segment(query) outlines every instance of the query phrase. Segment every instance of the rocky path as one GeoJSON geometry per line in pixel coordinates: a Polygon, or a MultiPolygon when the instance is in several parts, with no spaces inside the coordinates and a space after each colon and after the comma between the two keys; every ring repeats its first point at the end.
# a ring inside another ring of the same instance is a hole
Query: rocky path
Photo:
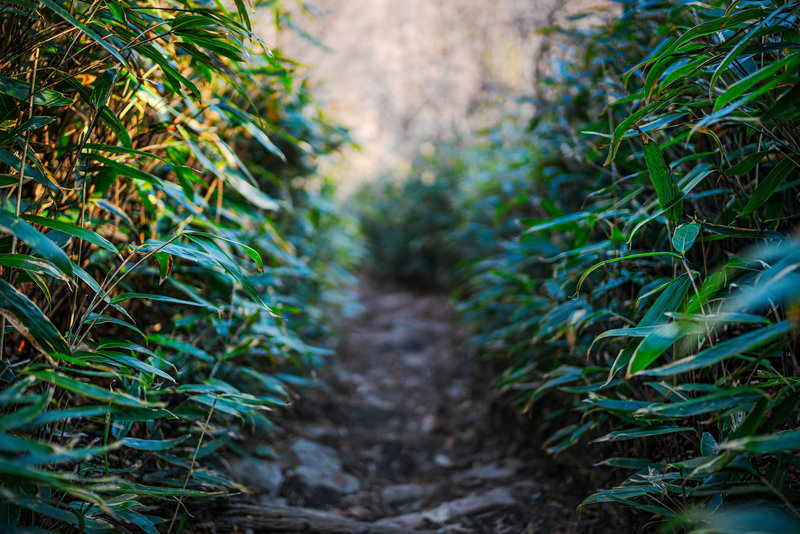
{"type": "Polygon", "coordinates": [[[324,386],[298,405],[295,415],[270,437],[269,460],[235,462],[231,467],[242,483],[255,491],[214,516],[211,530],[249,532],[332,532],[393,533],[419,531],[458,533],[561,533],[577,531],[575,481],[544,459],[536,446],[524,444],[500,424],[490,408],[490,394],[484,381],[476,380],[468,356],[460,350],[449,303],[440,295],[421,294],[366,285],[362,292],[363,314],[349,322],[334,365],[324,386]]]}

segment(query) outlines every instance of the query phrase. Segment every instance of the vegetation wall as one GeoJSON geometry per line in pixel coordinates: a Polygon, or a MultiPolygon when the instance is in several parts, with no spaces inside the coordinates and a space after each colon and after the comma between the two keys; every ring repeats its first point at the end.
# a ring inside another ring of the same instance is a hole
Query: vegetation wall
{"type": "MultiPolygon", "coordinates": [[[[670,2],[622,0],[616,14],[585,13],[583,28],[551,27],[544,32],[563,53],[524,99],[535,106],[535,115],[511,117],[459,144],[441,143],[433,156],[421,159],[405,184],[367,193],[388,200],[402,193],[385,234],[374,211],[363,209],[364,224],[376,235],[397,236],[381,243],[378,259],[399,248],[410,257],[389,267],[395,271],[426,265],[418,250],[435,250],[436,264],[461,268],[434,270],[453,287],[477,357],[492,364],[502,396],[551,432],[544,446],[553,455],[571,447],[600,449],[603,459],[594,470],[614,470],[621,483],[587,495],[581,507],[599,503],[629,505],[665,524],[703,525],[711,531],[789,531],[798,527],[798,380],[797,343],[800,288],[798,100],[800,4],[792,1],[670,2]]],[[[432,271],[428,267],[402,273],[406,279],[425,278],[432,271]]]]}
{"type": "MultiPolygon", "coordinates": [[[[184,1],[115,0],[105,1],[0,1],[0,446],[0,523],[37,532],[178,531],[184,514],[180,501],[186,497],[215,495],[238,488],[215,469],[214,457],[250,429],[270,427],[269,410],[286,403],[309,382],[307,370],[323,363],[329,351],[320,345],[331,333],[333,311],[346,303],[346,270],[355,254],[347,225],[334,215],[330,184],[314,174],[314,159],[347,141],[346,132],[327,122],[292,63],[251,33],[249,4],[184,1]]],[[[280,26],[287,20],[278,2],[263,3],[280,26]]]]}

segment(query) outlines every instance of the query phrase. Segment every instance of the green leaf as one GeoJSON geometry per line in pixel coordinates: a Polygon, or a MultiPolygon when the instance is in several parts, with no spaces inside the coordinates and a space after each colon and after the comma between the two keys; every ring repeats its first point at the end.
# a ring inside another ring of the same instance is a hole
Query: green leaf
{"type": "Polygon", "coordinates": [[[37,399],[30,405],[20,408],[8,414],[0,416],[0,431],[4,431],[16,429],[21,427],[33,420],[43,412],[44,412],[52,399],[53,389],[49,388],[44,394],[39,395],[37,399]]]}
{"type": "Polygon", "coordinates": [[[134,48],[137,52],[151,61],[161,69],[166,81],[176,90],[180,90],[181,85],[186,88],[197,98],[200,99],[201,95],[197,86],[184,76],[170,64],[168,59],[152,45],[146,44],[137,44],[134,48]]]}
{"type": "Polygon", "coordinates": [[[120,406],[125,406],[141,408],[142,407],[154,407],[159,405],[138,399],[127,394],[111,391],[93,384],[77,380],[60,373],[54,370],[25,370],[26,374],[33,376],[67,390],[92,399],[109,403],[120,406]]]}
{"type": "Polygon", "coordinates": [[[800,58],[800,54],[795,53],[780,60],[767,63],[765,67],[756,71],[732,85],[715,100],[713,111],[717,112],[729,105],[738,106],[760,95],[785,80],[794,73],[794,67],[800,58]],[[747,91],[762,82],[766,82],[757,89],[746,95],[747,91]],[[784,68],[788,69],[783,75],[775,76],[777,72],[784,68]]]}
{"type": "Polygon", "coordinates": [[[660,356],[679,339],[687,334],[700,331],[700,329],[691,325],[684,325],[677,323],[669,323],[656,326],[653,331],[644,338],[637,346],[629,363],[626,375],[629,378],[647,367],[660,356]]]}
{"type": "Polygon", "coordinates": [[[673,248],[680,254],[683,255],[691,248],[699,234],[700,226],[697,224],[691,223],[682,225],[676,228],[673,234],[672,241],[673,248]]]}
{"type": "Polygon", "coordinates": [[[781,239],[786,237],[777,232],[772,232],[756,229],[736,227],[724,225],[714,224],[704,222],[700,225],[707,231],[720,235],[731,237],[751,239],[781,239]]]}
{"type": "Polygon", "coordinates": [[[651,494],[661,494],[663,491],[659,485],[651,484],[642,484],[638,485],[622,486],[597,492],[582,501],[578,507],[578,513],[580,513],[583,507],[590,504],[605,503],[624,503],[654,513],[662,515],[666,517],[671,517],[675,515],[671,510],[661,506],[643,504],[631,499],[639,497],[651,494]]]}
{"type": "Polygon", "coordinates": [[[759,19],[763,17],[766,11],[763,8],[757,7],[742,10],[728,16],[716,17],[711,20],[699,24],[693,27],[678,38],[668,47],[658,54],[652,61],[673,53],[691,40],[708,35],[714,34],[725,29],[730,30],[745,22],[759,19]]]}
{"type": "Polygon", "coordinates": [[[606,442],[636,439],[680,432],[693,431],[694,427],[669,427],[659,426],[657,427],[633,428],[632,429],[616,431],[612,432],[594,440],[594,442],[606,442]]]}
{"type": "Polygon", "coordinates": [[[703,432],[701,439],[701,456],[716,456],[719,450],[719,446],[717,442],[709,432],[703,432]]]}
{"type": "Polygon", "coordinates": [[[248,30],[252,29],[247,7],[244,0],[235,0],[238,12],[243,23],[248,30]]]}
{"type": "Polygon", "coordinates": [[[217,235],[204,232],[192,231],[186,231],[183,235],[190,236],[202,236],[214,240],[221,240],[235,245],[243,249],[255,262],[259,272],[263,272],[263,261],[259,253],[253,248],[238,241],[230,239],[217,235]]]}
{"type": "Polygon", "coordinates": [[[33,116],[21,125],[13,128],[0,134],[0,146],[7,146],[12,145],[15,140],[21,140],[23,133],[41,128],[54,121],[56,117],[42,116],[33,116]]]}
{"type": "Polygon", "coordinates": [[[203,236],[193,235],[187,235],[188,238],[202,247],[208,255],[222,267],[235,281],[239,282],[248,294],[257,302],[261,304],[264,308],[269,309],[261,298],[255,286],[249,277],[243,273],[240,268],[232,258],[212,240],[203,236]]]}
{"type": "Polygon", "coordinates": [[[134,293],[126,292],[127,293],[122,293],[112,298],[112,302],[118,304],[133,299],[140,299],[148,301],[154,301],[163,302],[185,306],[195,306],[213,310],[219,313],[219,308],[209,304],[200,302],[184,300],[157,294],[134,293]]]}
{"type": "Polygon", "coordinates": [[[766,202],[794,169],[795,165],[790,158],[785,158],[780,161],[760,183],[750,197],[741,213],[742,217],[750,214],[766,202]]]}
{"type": "Polygon", "coordinates": [[[82,323],[90,325],[109,324],[115,324],[129,329],[138,334],[143,338],[146,338],[145,334],[138,328],[134,325],[130,323],[120,319],[106,315],[94,313],[89,313],[82,323]]]}
{"type": "Polygon", "coordinates": [[[725,176],[732,176],[745,175],[754,169],[769,152],[770,151],[760,151],[749,155],[742,161],[724,171],[725,176]]]}
{"type": "MultiPolygon", "coordinates": [[[[170,375],[149,363],[142,361],[135,357],[128,354],[105,350],[98,350],[95,354],[103,357],[99,361],[108,361],[124,368],[135,369],[143,373],[156,375],[169,381],[174,383],[176,381],[170,375]]],[[[98,358],[86,358],[87,361],[98,361],[98,358]]]]}
{"type": "Polygon", "coordinates": [[[749,436],[727,441],[720,443],[719,448],[723,450],[735,450],[746,451],[758,454],[765,453],[781,453],[800,449],[800,429],[795,429],[767,435],[753,436],[749,436]]]}
{"type": "Polygon", "coordinates": [[[41,3],[49,8],[70,24],[77,28],[84,34],[96,42],[108,52],[124,66],[129,70],[132,70],[127,61],[118,50],[101,37],[94,31],[85,24],[77,20],[66,10],[52,0],[41,0],[41,3]]]}
{"type": "Polygon", "coordinates": [[[113,215],[118,217],[130,228],[135,231],[136,227],[133,221],[127,213],[120,207],[104,199],[92,199],[92,202],[102,209],[113,215]]]}
{"type": "Polygon", "coordinates": [[[664,289],[662,293],[648,309],[638,324],[639,327],[650,326],[667,322],[667,314],[674,311],[679,307],[685,296],[691,286],[691,279],[688,274],[683,274],[670,282],[664,289]]]}
{"type": "Polygon", "coordinates": [[[583,211],[574,213],[553,219],[549,219],[542,222],[536,222],[524,231],[522,235],[545,230],[567,230],[577,228],[579,224],[595,217],[593,213],[583,211]]]}
{"type": "Polygon", "coordinates": [[[173,266],[173,257],[169,254],[160,252],[155,254],[156,259],[159,266],[159,284],[161,284],[168,278],[173,266]]]}
{"type": "Polygon", "coordinates": [[[786,320],[778,323],[729,339],[692,355],[659,368],[641,371],[640,374],[651,376],[671,376],[708,367],[719,362],[739,355],[781,338],[791,331],[791,326],[786,320]]]}
{"type": "Polygon", "coordinates": [[[41,256],[49,260],[59,268],[62,272],[68,276],[72,274],[72,263],[66,254],[52,241],[29,224],[12,213],[0,208],[0,231],[14,235],[21,241],[27,245],[41,256]]]}
{"type": "Polygon", "coordinates": [[[213,362],[214,358],[207,352],[188,343],[169,337],[157,334],[151,334],[148,338],[149,341],[193,356],[205,362],[213,362]]]}
{"type": "Polygon", "coordinates": [[[89,99],[89,102],[96,111],[106,106],[114,85],[117,75],[117,69],[107,69],[96,82],[89,99]]]}
{"type": "Polygon", "coordinates": [[[661,208],[665,209],[672,204],[672,208],[665,212],[667,218],[676,223],[683,213],[682,200],[675,204],[674,201],[680,194],[670,175],[668,167],[657,143],[644,138],[644,153],[651,181],[655,189],[661,208]]]}
{"type": "MultiPolygon", "coordinates": [[[[105,168],[109,168],[121,175],[140,180],[160,189],[164,190],[164,185],[160,179],[151,174],[131,166],[94,153],[83,153],[81,157],[89,161],[94,161],[102,163],[105,168]]],[[[99,170],[104,167],[98,167],[99,170]]]]}
{"type": "Polygon", "coordinates": [[[674,102],[672,100],[687,90],[684,88],[679,88],[663,95],[661,99],[650,103],[627,117],[616,126],[613,134],[608,156],[604,164],[608,166],[615,157],[620,144],[630,129],[649,113],[654,113],[666,106],[674,102]]]}
{"type": "Polygon", "coordinates": [[[21,427],[23,429],[29,429],[43,426],[52,422],[70,419],[75,420],[83,418],[103,418],[114,410],[112,407],[105,405],[83,405],[61,410],[52,410],[45,412],[21,427]]]}
{"type": "MultiPolygon", "coordinates": [[[[37,167],[36,153],[30,152],[28,154],[29,158],[33,159],[33,165],[26,162],[24,166],[25,174],[25,183],[30,179],[46,187],[54,192],[60,192],[61,188],[48,177],[46,178],[44,174],[37,167]]],[[[5,150],[0,150],[0,161],[8,165],[18,173],[22,174],[23,165],[21,159],[15,155],[5,150]]],[[[17,180],[18,183],[18,175],[17,180]]]]}
{"type": "Polygon", "coordinates": [[[593,272],[603,266],[611,263],[639,258],[669,256],[680,259],[681,255],[671,252],[647,252],[643,253],[639,253],[631,254],[620,257],[602,261],[602,262],[596,264],[583,273],[578,283],[577,289],[579,291],[585,279],[593,272]]]}
{"type": "Polygon", "coordinates": [[[138,450],[153,451],[160,451],[170,449],[185,441],[190,436],[186,435],[178,438],[165,440],[158,440],[140,439],[127,437],[121,440],[122,446],[138,450]]]}
{"type": "Polygon", "coordinates": [[[20,254],[0,254],[0,266],[4,266],[21,269],[26,271],[48,276],[59,279],[67,283],[71,282],[69,278],[51,263],[45,260],[31,256],[20,254]]]}
{"type": "Polygon", "coordinates": [[[665,404],[654,404],[638,410],[638,414],[652,414],[681,419],[713,412],[737,408],[743,411],[748,409],[761,399],[765,398],[765,394],[753,388],[743,387],[734,389],[726,390],[685,401],[665,404]]]}
{"type": "Polygon", "coordinates": [[[29,299],[4,280],[0,280],[0,313],[13,325],[15,329],[36,347],[41,353],[56,353],[71,354],[71,350],[59,331],[37,306],[29,299]]]}
{"type": "Polygon", "coordinates": [[[95,232],[86,228],[52,218],[34,215],[23,214],[21,218],[28,222],[32,223],[65,233],[96,245],[106,250],[113,252],[119,256],[119,252],[115,246],[109,241],[95,232]]]}
{"type": "Polygon", "coordinates": [[[764,113],[759,119],[763,122],[770,121],[784,114],[789,110],[797,108],[800,101],[800,84],[795,84],[790,89],[783,93],[773,106],[764,113]]]}
{"type": "MultiPolygon", "coordinates": [[[[29,102],[31,85],[16,79],[5,76],[0,76],[0,92],[23,102],[29,102]]],[[[72,103],[71,99],[56,91],[51,89],[42,89],[38,87],[34,89],[33,101],[34,105],[45,106],[65,106],[72,103]]]]}

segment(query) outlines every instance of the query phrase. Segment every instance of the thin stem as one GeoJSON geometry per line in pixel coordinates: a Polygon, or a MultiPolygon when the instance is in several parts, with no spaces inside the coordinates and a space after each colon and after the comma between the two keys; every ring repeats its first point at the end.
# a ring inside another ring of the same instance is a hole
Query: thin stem
{"type": "MultiPolygon", "coordinates": [[[[15,215],[18,218],[21,212],[22,192],[27,165],[27,161],[30,141],[30,130],[26,130],[16,194],[15,215]]],[[[29,121],[33,114],[33,107],[39,58],[39,48],[34,49],[34,57],[33,68],[31,75],[29,91],[28,112],[27,118],[29,121]]],[[[0,324],[0,361],[3,357],[5,342],[5,335],[6,319],[4,315],[0,324]]],[[[18,242],[17,235],[13,233],[10,252],[15,255],[18,242]]]]}
{"type": "MultiPolygon", "coordinates": [[[[197,456],[202,443],[216,404],[219,397],[216,396],[212,404],[211,408],[203,426],[201,434],[191,460],[190,466],[184,481],[182,489],[185,490],[191,477],[197,456]]],[[[179,497],[168,529],[167,534],[171,534],[179,510],[182,503],[182,497],[179,497]]]]}
{"type": "MultiPolygon", "coordinates": [[[[101,286],[102,294],[109,295],[112,290],[116,288],[123,279],[129,274],[134,271],[136,267],[149,258],[180,237],[179,233],[155,249],[143,255],[143,257],[132,266],[130,270],[120,276],[112,285],[105,289],[101,286]]],[[[83,334],[73,345],[73,347],[80,345],[99,318],[101,313],[106,310],[109,304],[107,303],[98,314],[83,334]]],[[[98,292],[92,300],[89,306],[82,316],[81,323],[85,320],[91,312],[98,304],[98,297],[101,293],[98,292]]],[[[133,256],[136,252],[129,255],[115,271],[111,277],[112,281],[124,266],[133,256]]],[[[79,329],[75,334],[74,338],[78,337],[79,329]]]]}

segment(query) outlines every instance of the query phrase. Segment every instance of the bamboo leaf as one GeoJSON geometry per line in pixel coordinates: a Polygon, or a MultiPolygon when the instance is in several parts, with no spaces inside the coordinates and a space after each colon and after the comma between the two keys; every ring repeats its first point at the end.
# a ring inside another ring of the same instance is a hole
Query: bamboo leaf
{"type": "Polygon", "coordinates": [[[269,309],[264,303],[251,279],[246,275],[242,271],[232,258],[212,240],[204,236],[196,235],[187,235],[188,238],[202,247],[205,252],[237,282],[241,284],[250,297],[261,304],[264,308],[269,309]]]}
{"type": "Polygon", "coordinates": [[[762,94],[787,79],[793,74],[797,63],[800,58],[800,54],[795,53],[777,61],[768,63],[764,68],[758,70],[732,85],[721,94],[715,101],[713,111],[717,112],[731,104],[738,106],[762,94]],[[786,72],[779,76],[773,76],[779,71],[786,68],[786,72]],[[760,87],[745,95],[750,90],[760,83],[760,87]]]}
{"type": "Polygon", "coordinates": [[[654,427],[636,428],[612,432],[594,440],[594,442],[608,442],[635,439],[689,431],[693,431],[693,427],[678,427],[656,426],[654,427]]]}
{"type": "Polygon", "coordinates": [[[766,435],[754,436],[749,436],[727,441],[720,443],[719,448],[723,450],[742,450],[758,454],[769,453],[780,453],[800,449],[800,429],[795,429],[766,435]]]}
{"type": "Polygon", "coordinates": [[[49,260],[61,270],[65,275],[72,275],[72,263],[67,256],[57,245],[26,222],[6,210],[0,209],[0,230],[13,235],[43,257],[49,260]]]}
{"type": "Polygon", "coordinates": [[[119,252],[115,246],[109,241],[93,231],[76,225],[55,219],[41,216],[24,214],[21,218],[28,222],[40,225],[78,238],[98,246],[104,249],[112,252],[119,256],[119,252]]]}
{"type": "MultiPolygon", "coordinates": [[[[29,102],[30,98],[30,84],[5,76],[0,76],[0,92],[18,100],[25,102],[29,102]]],[[[33,104],[40,106],[65,106],[72,103],[71,99],[56,91],[51,89],[47,89],[35,88],[33,95],[33,104]]]]}
{"type": "Polygon", "coordinates": [[[700,225],[692,223],[682,225],[675,229],[672,239],[672,243],[673,247],[679,254],[684,255],[693,245],[699,233],[700,225]]]}
{"type": "Polygon", "coordinates": [[[189,436],[178,437],[180,438],[164,440],[156,440],[132,438],[128,437],[121,440],[122,446],[138,450],[153,451],[161,451],[173,448],[186,440],[189,436]]]}
{"type": "Polygon", "coordinates": [[[742,216],[746,216],[750,214],[768,201],[777,188],[782,184],[790,173],[795,169],[795,165],[788,157],[780,161],[758,185],[750,197],[742,211],[742,216]]]}
{"type": "Polygon", "coordinates": [[[653,331],[642,339],[636,348],[630,360],[626,376],[628,378],[635,375],[640,371],[646,368],[666,351],[671,346],[682,337],[692,332],[697,332],[698,329],[685,326],[675,323],[669,323],[655,326],[653,331]]]}
{"type": "Polygon", "coordinates": [[[214,240],[221,240],[235,245],[243,249],[253,260],[256,264],[259,271],[263,271],[263,261],[259,253],[251,247],[241,242],[223,237],[219,235],[212,234],[204,232],[192,231],[188,231],[183,234],[189,236],[202,236],[214,240]]]}
{"type": "Polygon", "coordinates": [[[127,60],[123,57],[119,51],[85,24],[79,21],[66,10],[58,4],[56,0],[41,0],[41,3],[53,11],[70,24],[78,29],[84,34],[93,40],[106,50],[113,57],[123,65],[126,69],[131,70],[127,60]]]}
{"type": "Polygon", "coordinates": [[[675,203],[675,200],[680,194],[670,175],[669,170],[659,147],[656,143],[644,138],[644,153],[651,181],[656,191],[660,206],[664,209],[667,216],[672,222],[677,222],[683,212],[682,200],[675,203]],[[667,210],[668,205],[672,205],[671,209],[667,210]]]}
{"type": "Polygon", "coordinates": [[[765,394],[753,388],[744,387],[721,391],[686,401],[663,404],[653,404],[638,410],[638,414],[650,414],[679,419],[715,412],[727,410],[734,408],[742,410],[747,410],[760,400],[765,398],[765,394]]]}
{"type": "Polygon", "coordinates": [[[26,374],[30,375],[64,389],[92,399],[120,406],[126,406],[139,408],[144,407],[155,407],[157,404],[138,399],[127,394],[109,390],[90,383],[77,380],[60,373],[54,370],[25,370],[26,374]]]}
{"type": "Polygon", "coordinates": [[[105,107],[111,94],[117,75],[117,69],[107,69],[98,80],[95,84],[90,96],[89,101],[92,106],[95,110],[99,110],[105,107]]]}
{"type": "Polygon", "coordinates": [[[36,347],[39,351],[47,354],[54,353],[61,353],[69,355],[71,351],[67,343],[58,330],[37,306],[29,299],[4,280],[0,280],[0,313],[13,325],[15,329],[36,347]]]}
{"type": "Polygon", "coordinates": [[[655,113],[672,102],[672,100],[687,90],[683,88],[679,88],[668,93],[662,96],[662,98],[646,105],[639,110],[633,113],[627,117],[617,125],[614,131],[610,145],[609,153],[604,165],[608,165],[614,159],[619,148],[619,146],[625,135],[632,128],[642,119],[649,114],[655,113]]]}
{"type": "Polygon", "coordinates": [[[31,256],[20,254],[0,254],[0,266],[4,266],[21,269],[29,273],[31,272],[56,278],[68,283],[71,281],[63,272],[54,266],[51,262],[31,256]]]}
{"type": "Polygon", "coordinates": [[[681,255],[671,252],[647,252],[643,253],[639,253],[631,254],[620,257],[602,261],[596,264],[582,274],[577,285],[579,291],[581,286],[587,276],[596,270],[608,264],[623,261],[640,258],[656,257],[671,256],[680,259],[681,255]]]}
{"type": "Polygon", "coordinates": [[[787,334],[790,330],[789,322],[783,321],[733,338],[719,343],[695,354],[658,368],[641,371],[640,374],[650,376],[671,376],[708,367],[714,364],[739,355],[779,339],[787,334]]]}
{"type": "Polygon", "coordinates": [[[175,298],[163,295],[126,292],[115,296],[112,300],[113,303],[118,304],[133,299],[137,299],[175,304],[183,306],[194,306],[209,309],[219,313],[219,308],[206,303],[175,298]]]}

